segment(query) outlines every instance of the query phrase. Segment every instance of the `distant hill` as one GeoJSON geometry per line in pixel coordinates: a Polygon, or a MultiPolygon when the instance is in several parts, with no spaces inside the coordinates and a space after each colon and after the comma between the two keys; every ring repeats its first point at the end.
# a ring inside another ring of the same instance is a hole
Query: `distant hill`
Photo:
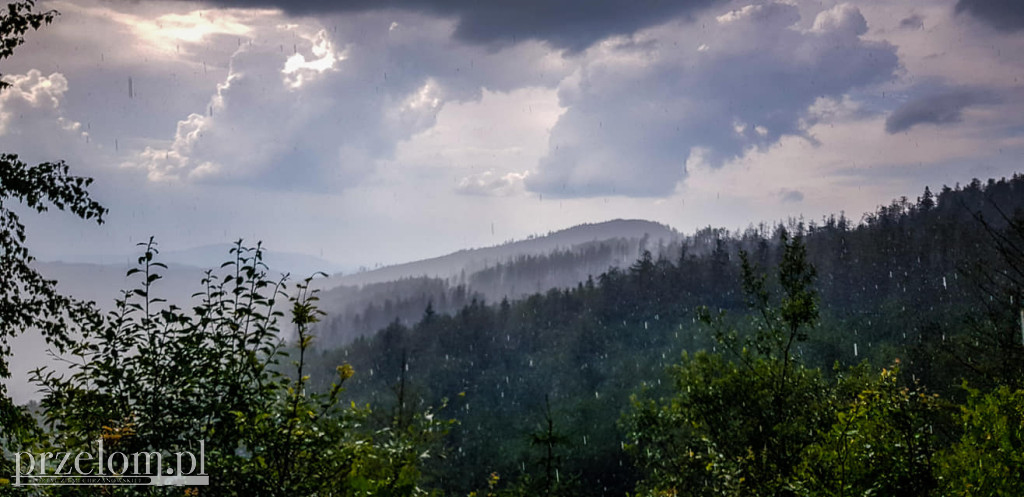
{"type": "Polygon", "coordinates": [[[329,314],[319,327],[321,347],[334,347],[379,329],[394,321],[408,323],[418,321],[429,304],[437,313],[451,313],[475,300],[498,301],[504,298],[515,299],[554,288],[573,287],[614,267],[625,267],[634,263],[644,248],[657,255],[675,246],[682,237],[670,227],[649,220],[620,220],[580,225],[546,235],[486,248],[462,250],[445,256],[386,267],[351,275],[336,275],[318,284],[326,290],[321,296],[321,306],[329,314]]]}
{"type": "MultiPolygon", "coordinates": [[[[344,265],[307,254],[273,250],[264,248],[264,261],[271,270],[291,273],[296,277],[305,277],[316,272],[335,273],[352,269],[344,265]]],[[[206,269],[218,267],[230,257],[230,250],[235,244],[225,243],[208,245],[179,250],[161,250],[159,256],[161,262],[206,269]]],[[[106,265],[134,265],[138,254],[132,253],[116,254],[68,255],[60,258],[60,262],[106,265]]]]}
{"type": "MultiPolygon", "coordinates": [[[[500,264],[506,263],[518,257],[542,255],[568,250],[589,243],[616,239],[645,240],[644,245],[653,251],[661,244],[668,244],[678,239],[679,235],[675,230],[665,225],[651,221],[618,219],[600,223],[583,224],[537,237],[507,243],[491,247],[461,250],[444,256],[412,262],[388,266],[359,273],[333,276],[322,283],[323,289],[341,285],[357,286],[424,276],[452,280],[500,264]]],[[[635,259],[637,254],[630,254],[630,262],[635,259]]]]}

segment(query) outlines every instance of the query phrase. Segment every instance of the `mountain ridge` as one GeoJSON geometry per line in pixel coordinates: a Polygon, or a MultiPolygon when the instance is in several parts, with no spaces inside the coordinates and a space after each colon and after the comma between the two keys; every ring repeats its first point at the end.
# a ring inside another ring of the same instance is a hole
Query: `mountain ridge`
{"type": "Polygon", "coordinates": [[[499,264],[507,262],[518,256],[540,255],[562,250],[570,250],[575,246],[587,243],[618,238],[647,238],[649,244],[667,244],[679,238],[679,232],[669,226],[653,221],[638,219],[623,219],[619,218],[595,223],[584,223],[546,234],[486,247],[463,249],[440,256],[386,266],[353,274],[335,274],[319,283],[319,288],[332,288],[338,286],[360,286],[406,278],[431,277],[446,279],[458,278],[461,273],[469,274],[499,264]]]}

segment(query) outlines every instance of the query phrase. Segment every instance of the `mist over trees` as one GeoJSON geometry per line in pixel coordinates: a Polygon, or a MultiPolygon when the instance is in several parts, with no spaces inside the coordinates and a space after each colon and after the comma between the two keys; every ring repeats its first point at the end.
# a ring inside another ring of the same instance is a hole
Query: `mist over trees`
{"type": "MultiPolygon", "coordinates": [[[[390,281],[368,283],[360,286],[343,285],[326,289],[323,296],[324,306],[329,315],[315,329],[322,338],[319,348],[341,346],[358,337],[371,334],[396,320],[407,325],[417,322],[428,303],[436,312],[447,314],[455,313],[474,299],[496,301],[506,298],[517,299],[553,288],[569,288],[612,267],[628,266],[642,248],[646,248],[650,237],[646,235],[641,237],[620,236],[581,243],[537,254],[523,253],[473,270],[472,260],[455,276],[448,278],[432,276],[407,276],[390,281]]],[[[575,227],[534,240],[557,248],[547,237],[557,240],[569,232],[585,230],[595,236],[625,235],[650,223],[635,221],[615,221],[598,225],[575,227]]],[[[659,238],[658,253],[674,250],[672,243],[665,244],[665,239],[659,238]]]]}

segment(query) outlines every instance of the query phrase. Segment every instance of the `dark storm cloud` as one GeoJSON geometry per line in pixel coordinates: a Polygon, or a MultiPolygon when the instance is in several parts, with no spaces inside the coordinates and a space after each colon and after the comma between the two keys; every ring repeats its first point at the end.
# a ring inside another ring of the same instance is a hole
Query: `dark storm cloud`
{"type": "Polygon", "coordinates": [[[268,7],[279,8],[291,15],[315,15],[389,9],[397,9],[458,18],[455,38],[472,43],[501,46],[528,39],[543,40],[556,47],[577,51],[611,35],[627,34],[681,15],[685,15],[712,4],[714,0],[487,0],[352,0],[342,1],[320,0],[211,0],[212,4],[233,7],[268,7]]]}
{"type": "Polygon", "coordinates": [[[891,134],[904,131],[916,125],[925,123],[940,125],[961,122],[963,110],[969,106],[995,103],[998,99],[993,95],[983,91],[961,89],[923,97],[909,102],[894,111],[886,120],[886,131],[891,134]]]}
{"type": "Polygon", "coordinates": [[[1020,0],[959,0],[956,6],[956,13],[966,12],[999,30],[1011,32],[1024,29],[1024,3],[1020,0]]]}

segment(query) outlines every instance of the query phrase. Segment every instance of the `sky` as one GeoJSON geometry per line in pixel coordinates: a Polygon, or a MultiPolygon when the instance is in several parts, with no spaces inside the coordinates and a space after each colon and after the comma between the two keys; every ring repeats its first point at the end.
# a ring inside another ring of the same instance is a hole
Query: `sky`
{"type": "Polygon", "coordinates": [[[0,94],[0,149],[32,162],[66,160],[76,174],[95,178],[90,193],[111,211],[103,227],[57,212],[27,216],[29,245],[41,259],[128,252],[153,235],[164,249],[182,249],[244,238],[280,250],[310,254],[352,267],[404,262],[614,218],[648,218],[687,232],[709,225],[741,230],[752,223],[802,217],[809,222],[842,211],[853,220],[898,196],[917,197],[923,190],[1020,172],[1024,146],[1024,4],[1012,0],[828,1],[498,0],[486,3],[467,0],[218,0],[209,2],[78,0],[41,2],[38,7],[60,11],[54,23],[32,34],[0,70],[12,87],[0,94]]]}

